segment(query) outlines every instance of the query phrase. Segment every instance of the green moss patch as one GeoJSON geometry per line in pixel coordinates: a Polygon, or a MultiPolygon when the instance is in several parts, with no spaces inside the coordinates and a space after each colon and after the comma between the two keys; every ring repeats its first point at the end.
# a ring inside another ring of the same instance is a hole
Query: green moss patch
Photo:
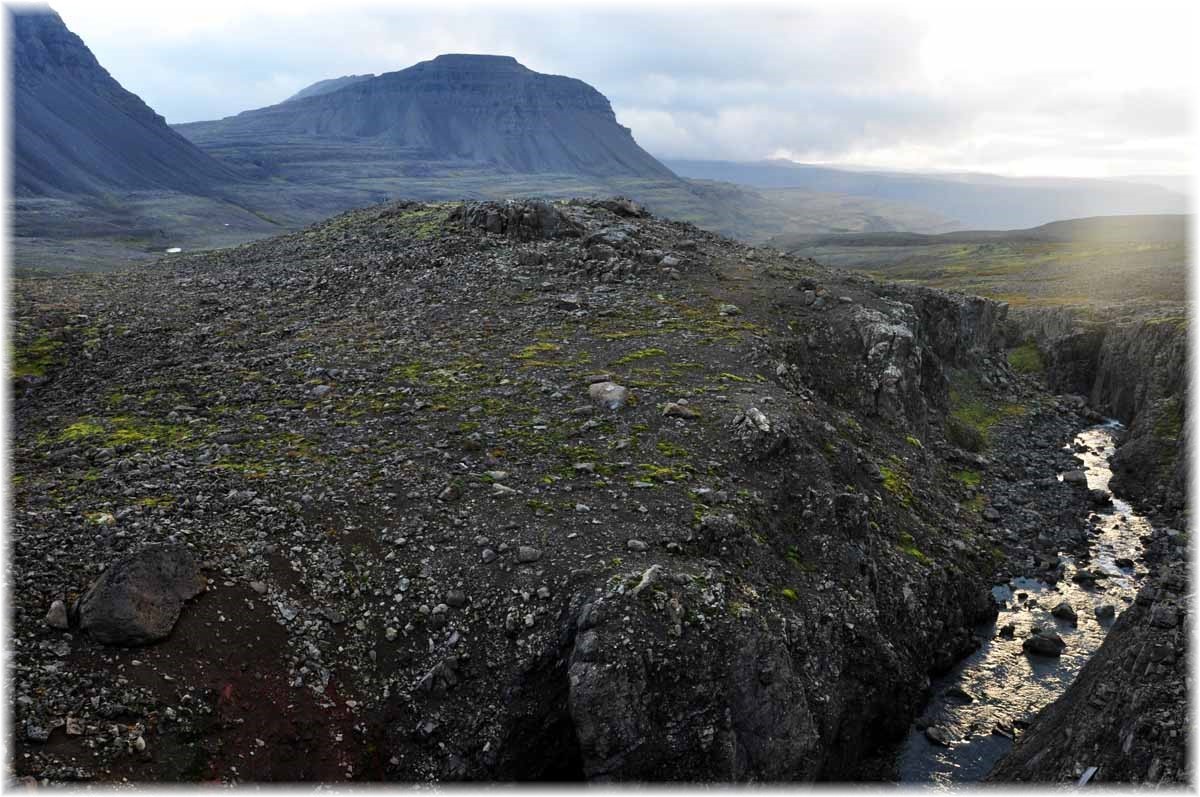
{"type": "Polygon", "coordinates": [[[981,482],[981,475],[979,471],[971,469],[963,469],[954,472],[951,477],[968,488],[978,488],[981,482]]]}
{"type": "Polygon", "coordinates": [[[661,440],[656,443],[656,448],[665,456],[672,458],[686,457],[690,454],[687,449],[683,447],[665,440],[661,440]]]}
{"type": "Polygon", "coordinates": [[[952,443],[971,452],[980,452],[989,445],[991,428],[1006,418],[1023,415],[1027,410],[1023,405],[997,403],[979,391],[977,386],[961,376],[950,389],[950,402],[951,410],[946,423],[946,437],[952,443]]]}
{"type": "Polygon", "coordinates": [[[11,372],[12,378],[42,377],[46,375],[47,370],[62,362],[60,351],[63,345],[61,341],[53,339],[48,334],[42,334],[30,343],[14,348],[12,359],[11,372]]]}
{"type": "Polygon", "coordinates": [[[652,347],[637,350],[629,353],[613,361],[611,365],[623,365],[654,357],[666,356],[667,352],[660,348],[652,347]]]}
{"type": "Polygon", "coordinates": [[[532,360],[543,354],[560,351],[562,346],[544,341],[528,345],[515,354],[511,355],[513,359],[526,360],[532,360]]]}
{"type": "Polygon", "coordinates": [[[912,500],[912,493],[909,475],[898,458],[893,458],[890,465],[881,467],[880,471],[883,477],[883,488],[899,499],[906,506],[910,505],[912,500]]]}
{"type": "Polygon", "coordinates": [[[164,423],[123,415],[110,417],[87,417],[69,425],[57,437],[58,442],[89,441],[101,447],[132,445],[143,447],[179,447],[197,438],[197,431],[188,425],[164,423]]]}
{"type": "Polygon", "coordinates": [[[1029,342],[1009,351],[1007,357],[1009,364],[1015,372],[1025,374],[1044,373],[1046,366],[1042,353],[1035,343],[1029,342]]]}
{"type": "Polygon", "coordinates": [[[915,559],[923,565],[931,565],[932,561],[926,554],[916,547],[914,538],[909,533],[905,532],[900,535],[899,542],[899,548],[905,554],[915,559]]]}
{"type": "Polygon", "coordinates": [[[1172,397],[1163,403],[1162,408],[1154,424],[1154,435],[1158,440],[1172,443],[1177,441],[1182,433],[1184,420],[1181,403],[1177,397],[1172,397]]]}

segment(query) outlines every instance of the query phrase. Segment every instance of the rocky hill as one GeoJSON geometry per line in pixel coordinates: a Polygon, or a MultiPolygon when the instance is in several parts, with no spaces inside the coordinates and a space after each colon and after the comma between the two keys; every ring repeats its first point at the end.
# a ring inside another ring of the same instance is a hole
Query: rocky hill
{"type": "Polygon", "coordinates": [[[996,615],[991,585],[1015,573],[1055,580],[1059,549],[1087,537],[1087,484],[1053,478],[1075,460],[1063,447],[1087,415],[1011,369],[1002,351],[1002,303],[871,280],[655,218],[627,200],[387,205],[346,214],[292,235],[116,274],[21,281],[16,285],[12,550],[16,774],[36,778],[194,780],[364,779],[845,780],[870,776],[865,761],[905,734],[929,694],[929,678],[978,646],[977,624],[996,615]],[[122,608],[120,585],[148,580],[152,612],[122,608]],[[978,454],[957,447],[966,429],[984,442],[978,454]]]}
{"type": "Polygon", "coordinates": [[[46,7],[10,7],[12,58],[13,143],[13,188],[16,195],[98,194],[112,191],[167,190],[200,195],[210,194],[221,185],[238,181],[238,176],[171,129],[162,118],[132,93],[124,89],[99,63],[80,38],[68,30],[58,15],[46,7]]]}
{"type": "Polygon", "coordinates": [[[397,72],[347,82],[332,89],[220,120],[179,125],[175,129],[203,147],[259,150],[282,144],[301,147],[322,142],[335,142],[348,153],[358,144],[379,147],[393,160],[468,162],[515,173],[556,173],[604,177],[675,178],[670,171],[637,145],[628,129],[619,125],[606,97],[578,79],[533,72],[508,56],[447,54],[397,72]]]}

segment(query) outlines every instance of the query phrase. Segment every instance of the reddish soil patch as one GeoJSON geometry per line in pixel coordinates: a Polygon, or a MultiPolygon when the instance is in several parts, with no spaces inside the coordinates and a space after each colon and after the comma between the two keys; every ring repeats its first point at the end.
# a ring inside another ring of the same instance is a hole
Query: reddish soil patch
{"type": "MultiPolygon", "coordinates": [[[[65,765],[92,769],[100,779],[142,781],[340,781],[381,776],[379,762],[366,754],[367,722],[354,714],[339,691],[336,675],[323,695],[315,695],[310,688],[289,685],[286,632],[263,597],[241,584],[212,589],[189,603],[169,639],[146,648],[107,648],[82,639],[68,660],[70,669],[106,673],[112,680],[122,675],[133,685],[147,688],[164,707],[189,705],[182,697],[190,691],[190,705],[205,704],[212,712],[196,716],[186,729],[157,712],[146,717],[146,752],[121,757],[106,770],[95,771],[97,760],[78,738],[67,737],[63,728],[56,729],[46,746],[19,742],[16,759],[18,775],[35,774],[40,752],[51,754],[65,765]],[[365,771],[361,763],[372,761],[365,771]]],[[[101,720],[102,729],[117,723],[136,723],[138,716],[101,720]]]]}

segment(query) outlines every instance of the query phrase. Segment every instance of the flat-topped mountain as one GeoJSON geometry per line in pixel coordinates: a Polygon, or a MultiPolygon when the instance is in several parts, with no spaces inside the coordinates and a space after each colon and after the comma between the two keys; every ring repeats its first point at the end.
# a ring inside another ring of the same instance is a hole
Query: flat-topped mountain
{"type": "Polygon", "coordinates": [[[138,97],[125,89],[103,68],[81,39],[67,28],[58,14],[47,7],[10,8],[12,39],[14,193],[20,196],[104,193],[115,190],[168,190],[207,195],[218,185],[238,179],[234,173],[180,135],[138,97]]]}
{"type": "Polygon", "coordinates": [[[376,148],[376,156],[401,160],[469,162],[518,173],[554,173],[606,177],[674,178],[673,173],[637,145],[629,129],[619,124],[608,100],[599,91],[577,79],[534,72],[508,56],[447,54],[380,77],[339,78],[333,86],[317,84],[283,103],[215,121],[178,125],[177,130],[199,145],[212,148],[280,146],[284,144],[298,148],[317,143],[335,142],[347,150],[357,143],[376,148]]]}

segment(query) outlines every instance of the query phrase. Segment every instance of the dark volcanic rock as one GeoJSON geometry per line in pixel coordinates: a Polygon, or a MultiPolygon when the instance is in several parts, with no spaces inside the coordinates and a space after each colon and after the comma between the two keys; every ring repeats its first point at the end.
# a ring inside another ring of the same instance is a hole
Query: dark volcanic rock
{"type": "Polygon", "coordinates": [[[80,600],[77,609],[80,629],[99,642],[118,645],[142,645],[168,637],[178,618],[184,602],[203,591],[205,583],[189,550],[182,545],[166,545],[146,548],[111,565],[80,600]]]}
{"type": "Polygon", "coordinates": [[[238,176],[172,129],[154,111],[110,76],[78,36],[68,30],[56,12],[43,8],[9,8],[12,40],[13,184],[16,195],[94,194],[120,190],[157,189],[209,195],[220,185],[238,181],[238,176]]]}
{"type": "Polygon", "coordinates": [[[789,361],[799,379],[812,384],[822,395],[892,424],[907,424],[919,436],[924,436],[932,415],[941,415],[949,404],[945,381],[950,368],[967,368],[998,352],[1003,343],[999,333],[1008,306],[988,300],[929,289],[913,289],[888,284],[880,289],[886,300],[882,307],[844,303],[837,311],[823,311],[826,324],[790,342],[789,361]]]}
{"type": "Polygon", "coordinates": [[[1069,621],[1073,624],[1077,622],[1078,617],[1076,612],[1069,602],[1062,601],[1052,609],[1051,614],[1055,617],[1069,621]]]}
{"type": "Polygon", "coordinates": [[[462,205],[451,214],[452,219],[460,218],[468,225],[496,234],[501,234],[519,241],[526,241],[580,236],[580,228],[551,203],[540,200],[522,200],[524,201],[484,202],[462,205]]]}
{"type": "Polygon", "coordinates": [[[1058,634],[1052,630],[1036,629],[1022,644],[1023,649],[1032,654],[1044,656],[1059,656],[1066,649],[1066,644],[1058,634]]]}

